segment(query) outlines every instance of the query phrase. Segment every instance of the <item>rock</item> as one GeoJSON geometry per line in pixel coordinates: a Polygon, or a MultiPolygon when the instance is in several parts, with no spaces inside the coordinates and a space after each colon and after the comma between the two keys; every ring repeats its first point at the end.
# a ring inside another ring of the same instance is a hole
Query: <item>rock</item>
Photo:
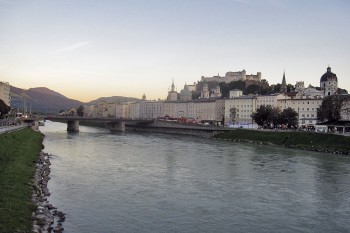
{"type": "Polygon", "coordinates": [[[39,210],[36,210],[35,214],[38,215],[43,214],[43,210],[37,209],[39,210]]]}
{"type": "Polygon", "coordinates": [[[58,233],[65,231],[63,230],[65,229],[61,226],[60,225],[56,226],[53,230],[53,232],[58,233]]]}
{"type": "Polygon", "coordinates": [[[41,227],[38,225],[34,224],[33,227],[33,232],[39,232],[37,233],[41,232],[41,227]]]}
{"type": "Polygon", "coordinates": [[[33,203],[37,206],[37,210],[32,213],[33,225],[33,232],[62,232],[64,229],[61,223],[65,221],[65,214],[60,211],[57,211],[55,207],[47,201],[47,196],[51,196],[48,187],[47,189],[48,182],[50,179],[49,175],[51,171],[50,167],[51,163],[49,159],[51,157],[49,154],[41,152],[40,157],[36,162],[36,169],[33,182],[31,185],[33,187],[32,192],[31,198],[33,203]],[[54,216],[58,216],[58,223],[55,228],[51,227],[55,220],[54,216]]]}

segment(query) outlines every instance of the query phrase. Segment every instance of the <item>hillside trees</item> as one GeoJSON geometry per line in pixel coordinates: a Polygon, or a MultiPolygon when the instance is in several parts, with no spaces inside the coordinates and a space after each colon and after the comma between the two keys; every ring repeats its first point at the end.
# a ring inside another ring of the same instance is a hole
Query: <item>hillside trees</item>
{"type": "Polygon", "coordinates": [[[257,85],[253,84],[249,86],[245,89],[244,94],[259,94],[261,93],[263,88],[257,85]]]}

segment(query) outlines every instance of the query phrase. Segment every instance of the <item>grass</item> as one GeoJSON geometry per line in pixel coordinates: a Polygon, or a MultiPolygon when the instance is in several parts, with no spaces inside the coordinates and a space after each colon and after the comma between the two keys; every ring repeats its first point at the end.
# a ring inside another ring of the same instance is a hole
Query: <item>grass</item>
{"type": "Polygon", "coordinates": [[[0,134],[0,232],[31,232],[32,228],[32,222],[31,215],[35,208],[34,204],[31,201],[31,192],[32,188],[31,183],[32,182],[35,170],[35,165],[34,161],[38,159],[42,146],[43,135],[28,128],[10,133],[0,134]]]}
{"type": "Polygon", "coordinates": [[[287,147],[291,147],[314,150],[331,151],[336,151],[348,153],[350,152],[350,137],[338,135],[331,134],[317,133],[306,132],[288,131],[280,131],[278,132],[272,131],[250,130],[240,129],[231,131],[215,136],[218,138],[234,140],[248,140],[257,142],[261,142],[265,144],[271,143],[277,145],[283,145],[287,147]]]}

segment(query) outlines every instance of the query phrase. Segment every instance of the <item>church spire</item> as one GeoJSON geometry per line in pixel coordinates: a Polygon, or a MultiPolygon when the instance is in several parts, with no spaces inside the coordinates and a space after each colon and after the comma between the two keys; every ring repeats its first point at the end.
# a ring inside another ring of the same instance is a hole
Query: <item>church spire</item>
{"type": "Polygon", "coordinates": [[[175,90],[174,79],[172,79],[171,91],[174,92],[175,90]]]}
{"type": "Polygon", "coordinates": [[[285,75],[285,71],[284,70],[283,77],[280,91],[282,93],[287,93],[287,87],[285,75]]]}

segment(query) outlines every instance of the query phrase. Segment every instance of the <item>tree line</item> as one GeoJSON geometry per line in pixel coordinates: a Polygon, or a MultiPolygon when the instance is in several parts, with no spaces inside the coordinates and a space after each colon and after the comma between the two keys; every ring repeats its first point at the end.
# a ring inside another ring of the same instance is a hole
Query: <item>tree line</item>
{"type": "Polygon", "coordinates": [[[262,105],[257,108],[256,112],[252,114],[252,119],[260,126],[264,128],[287,128],[291,129],[299,127],[298,126],[298,115],[296,111],[289,107],[281,111],[278,107],[274,107],[270,105],[262,105]]]}
{"type": "Polygon", "coordinates": [[[320,107],[317,111],[317,118],[319,122],[337,123],[341,118],[342,113],[345,114],[350,114],[350,105],[346,104],[350,101],[350,97],[347,95],[332,95],[324,98],[320,107]]]}

